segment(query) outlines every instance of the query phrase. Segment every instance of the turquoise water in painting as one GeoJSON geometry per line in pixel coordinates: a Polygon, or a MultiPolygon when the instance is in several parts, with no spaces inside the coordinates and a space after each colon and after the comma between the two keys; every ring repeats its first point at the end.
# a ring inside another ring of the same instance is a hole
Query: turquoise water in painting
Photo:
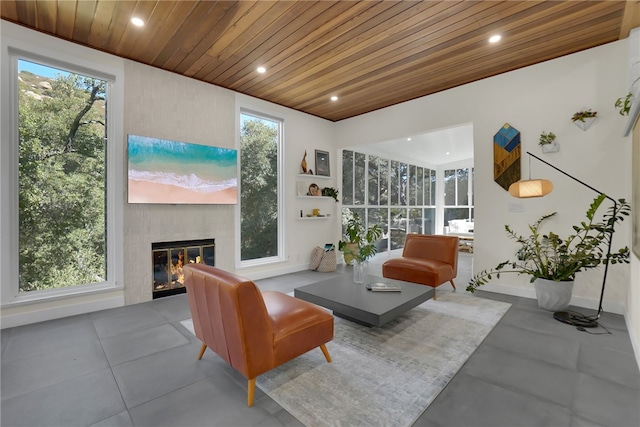
{"type": "Polygon", "coordinates": [[[207,193],[219,191],[233,187],[237,187],[237,150],[140,136],[128,135],[128,179],[161,184],[168,184],[199,192],[207,193]]]}

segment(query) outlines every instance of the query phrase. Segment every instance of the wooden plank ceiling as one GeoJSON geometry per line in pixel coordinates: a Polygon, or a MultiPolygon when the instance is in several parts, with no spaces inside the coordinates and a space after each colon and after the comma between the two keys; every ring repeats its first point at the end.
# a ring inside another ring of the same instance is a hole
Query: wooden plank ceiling
{"type": "Polygon", "coordinates": [[[322,1],[117,1],[91,0],[24,1],[1,0],[0,5],[2,19],[93,48],[269,101],[333,121],[341,120],[419,97],[627,37],[630,29],[640,25],[640,9],[638,1],[322,1]],[[130,24],[131,17],[139,17],[147,23],[143,28],[130,24]],[[490,45],[487,40],[492,34],[502,34],[502,41],[490,45]],[[265,74],[255,72],[258,65],[268,68],[265,74]],[[334,102],[329,99],[333,94],[340,98],[334,102]]]}

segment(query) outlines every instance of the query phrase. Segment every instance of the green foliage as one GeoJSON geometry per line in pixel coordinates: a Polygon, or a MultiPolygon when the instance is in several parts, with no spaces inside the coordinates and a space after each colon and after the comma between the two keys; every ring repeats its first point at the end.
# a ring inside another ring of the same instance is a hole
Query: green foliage
{"type": "Polygon", "coordinates": [[[623,116],[627,116],[629,115],[631,106],[633,101],[633,97],[631,92],[630,92],[624,97],[618,98],[615,103],[615,108],[618,109],[619,114],[623,116]]]}
{"type": "Polygon", "coordinates": [[[336,189],[332,187],[324,187],[322,190],[322,196],[333,197],[336,203],[338,202],[338,195],[339,191],[336,189]]]}
{"type": "MultiPolygon", "coordinates": [[[[105,98],[105,82],[73,74],[50,81],[53,89],[29,94],[31,87],[21,81],[19,96],[19,284],[21,292],[72,286],[106,280],[105,243],[105,194],[106,190],[105,171],[105,145],[104,110],[94,105],[105,98]]],[[[43,79],[32,74],[23,76],[25,81],[43,79]]]]}
{"type": "Polygon", "coordinates": [[[375,243],[382,235],[382,229],[376,224],[366,228],[363,221],[361,221],[357,213],[354,213],[352,217],[347,222],[347,226],[345,232],[345,241],[340,240],[338,246],[339,250],[353,257],[357,262],[364,262],[376,254],[377,251],[375,243]],[[348,243],[356,244],[356,249],[351,249],[348,243]]]}
{"type": "Polygon", "coordinates": [[[611,244],[610,239],[616,223],[621,222],[630,214],[630,206],[624,199],[620,199],[616,209],[612,205],[603,216],[602,221],[595,221],[595,214],[605,199],[606,195],[598,195],[586,211],[586,220],[572,227],[574,232],[564,239],[554,232],[542,235],[540,228],[544,221],[556,215],[556,212],[545,215],[529,226],[530,235],[526,236],[514,232],[508,224],[504,226],[509,237],[520,245],[516,253],[516,261],[504,261],[494,268],[481,271],[471,279],[466,289],[471,293],[494,278],[499,278],[501,273],[514,273],[530,275],[533,283],[538,277],[559,282],[573,280],[577,272],[594,268],[604,264],[629,263],[629,247],[623,247],[607,256],[605,247],[611,244]]]}
{"type": "Polygon", "coordinates": [[[278,255],[278,219],[277,176],[278,169],[277,146],[277,130],[269,126],[263,121],[257,118],[243,121],[241,133],[241,260],[249,260],[278,255]]]}
{"type": "Polygon", "coordinates": [[[587,118],[593,118],[597,116],[597,112],[593,111],[590,109],[586,110],[582,110],[575,113],[574,114],[571,119],[574,122],[578,121],[585,122],[586,117],[587,118]]]}
{"type": "Polygon", "coordinates": [[[555,133],[550,132],[548,133],[542,132],[539,139],[539,145],[541,146],[551,144],[555,141],[556,137],[555,133]]]}

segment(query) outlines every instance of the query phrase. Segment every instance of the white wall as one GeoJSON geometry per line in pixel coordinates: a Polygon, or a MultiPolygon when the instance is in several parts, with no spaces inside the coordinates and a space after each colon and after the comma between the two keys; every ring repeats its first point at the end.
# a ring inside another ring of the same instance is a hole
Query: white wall
{"type": "MultiPolygon", "coordinates": [[[[627,302],[627,309],[625,318],[638,363],[640,367],[640,260],[632,251],[631,258],[631,281],[629,287],[627,302]]],[[[640,147],[640,120],[637,120],[633,131],[633,139],[635,147],[640,147]]],[[[640,192],[640,182],[633,182],[636,198],[640,192]]],[[[634,152],[635,161],[640,157],[640,153],[634,152]]],[[[635,224],[636,229],[640,229],[640,224],[635,224]]],[[[637,210],[640,207],[634,206],[637,210]]]]}
{"type": "MultiPolygon", "coordinates": [[[[465,123],[473,123],[474,132],[475,200],[474,271],[492,267],[514,255],[514,244],[505,236],[504,225],[509,224],[519,231],[526,233],[526,225],[545,213],[559,211],[559,216],[548,223],[553,230],[564,234],[571,231],[570,225],[583,219],[589,204],[596,194],[537,161],[532,161],[532,176],[548,178],[554,182],[555,190],[551,195],[541,199],[521,200],[525,212],[511,213],[507,208],[515,199],[493,181],[493,135],[507,122],[521,132],[523,152],[528,150],[616,198],[631,198],[630,138],[621,137],[625,121],[613,107],[615,100],[626,92],[627,40],[617,42],[466,85],[336,123],[338,148],[356,146],[393,139],[400,135],[420,133],[465,123]],[[586,133],[571,123],[570,117],[583,106],[598,111],[598,119],[586,133]],[[543,156],[537,144],[541,131],[554,131],[562,148],[559,152],[543,156]]],[[[630,278],[628,265],[610,267],[604,305],[606,311],[625,313],[630,278]]],[[[580,273],[574,288],[574,304],[596,308],[600,294],[602,270],[580,273]]],[[[526,277],[504,274],[500,280],[485,288],[511,294],[533,297],[534,292],[526,277]]],[[[615,247],[630,245],[630,220],[617,229],[614,241],[615,247]]],[[[528,160],[522,155],[523,179],[528,175],[528,160]]]]}

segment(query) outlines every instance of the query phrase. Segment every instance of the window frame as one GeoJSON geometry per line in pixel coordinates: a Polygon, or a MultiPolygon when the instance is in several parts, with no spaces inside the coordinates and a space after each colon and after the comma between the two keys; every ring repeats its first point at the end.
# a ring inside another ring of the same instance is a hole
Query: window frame
{"type": "Polygon", "coordinates": [[[237,148],[241,154],[238,157],[238,169],[239,173],[238,184],[239,197],[236,212],[236,230],[235,261],[237,269],[254,267],[267,265],[286,261],[287,259],[285,248],[285,224],[284,201],[284,179],[283,175],[284,167],[284,143],[285,119],[281,117],[258,111],[255,109],[240,107],[238,111],[236,131],[237,137],[237,148]],[[249,115],[257,118],[276,122],[278,124],[277,159],[277,202],[278,222],[277,255],[273,256],[249,260],[241,260],[241,245],[242,241],[241,228],[241,221],[242,179],[241,181],[242,166],[241,161],[242,157],[241,148],[241,131],[242,115],[249,115]]]}
{"type": "MultiPolygon", "coordinates": [[[[473,200],[474,200],[473,194],[474,186],[473,188],[474,174],[474,166],[470,165],[466,166],[461,166],[450,168],[443,168],[443,179],[448,171],[453,171],[454,187],[454,193],[453,197],[455,201],[455,204],[451,205],[446,204],[446,196],[442,197],[444,202],[442,207],[443,221],[446,216],[445,213],[447,209],[467,209],[467,220],[473,220],[474,210],[473,200]],[[467,204],[459,204],[459,178],[458,180],[459,172],[457,171],[467,169],[467,190],[466,194],[467,198],[467,204]]],[[[445,222],[445,226],[448,226],[446,219],[445,222]]],[[[443,190],[445,188],[443,180],[443,190]]]]}
{"type": "Polygon", "coordinates": [[[121,60],[112,60],[102,54],[87,50],[87,55],[82,54],[85,49],[58,40],[38,39],[36,44],[3,35],[1,57],[0,79],[2,98],[0,105],[2,112],[2,151],[0,155],[0,166],[3,172],[0,178],[0,227],[3,237],[0,247],[0,306],[8,307],[123,289],[123,213],[124,207],[123,178],[123,150],[124,71],[121,60]],[[18,192],[18,146],[19,142],[18,127],[18,59],[34,62],[107,81],[109,105],[107,112],[106,185],[106,256],[107,277],[104,282],[61,288],[24,292],[19,292],[18,192]]]}
{"type": "MultiPolygon", "coordinates": [[[[345,198],[343,197],[341,216],[344,220],[346,210],[351,212],[361,210],[365,214],[361,216],[367,227],[370,223],[369,210],[386,211],[386,227],[383,231],[383,240],[386,235],[387,247],[384,251],[392,250],[392,216],[394,212],[404,211],[404,218],[400,221],[405,223],[405,235],[409,233],[410,225],[410,214],[412,210],[421,210],[421,231],[425,232],[426,216],[427,210],[434,210],[437,206],[431,201],[436,192],[432,187],[432,178],[436,176],[436,169],[429,167],[382,156],[363,153],[353,149],[344,149],[340,151],[341,163],[340,179],[343,187],[346,179],[351,181],[352,189],[347,190],[343,188],[344,193],[351,191],[355,192],[358,180],[364,181],[364,204],[358,204],[359,200],[352,199],[350,203],[345,203],[345,198]],[[369,197],[370,185],[370,170],[369,163],[373,157],[377,163],[376,171],[377,175],[376,179],[378,194],[377,204],[372,204],[369,197]],[[355,165],[356,154],[364,155],[364,174],[358,174],[355,165]],[[352,165],[350,177],[346,177],[344,169],[345,157],[350,155],[352,165]],[[386,204],[381,203],[383,181],[388,193],[386,204]],[[386,175],[382,177],[381,166],[382,162],[386,163],[386,175]],[[422,176],[422,188],[417,184],[417,176],[422,176]],[[421,198],[417,197],[419,188],[421,192],[421,198]],[[422,200],[423,204],[417,204],[417,200],[422,200]],[[413,201],[410,196],[413,191],[414,195],[413,201]],[[416,172],[421,169],[420,175],[416,172]],[[395,179],[395,185],[391,185],[395,179]]],[[[342,224],[342,234],[344,234],[344,224],[342,224]]]]}

